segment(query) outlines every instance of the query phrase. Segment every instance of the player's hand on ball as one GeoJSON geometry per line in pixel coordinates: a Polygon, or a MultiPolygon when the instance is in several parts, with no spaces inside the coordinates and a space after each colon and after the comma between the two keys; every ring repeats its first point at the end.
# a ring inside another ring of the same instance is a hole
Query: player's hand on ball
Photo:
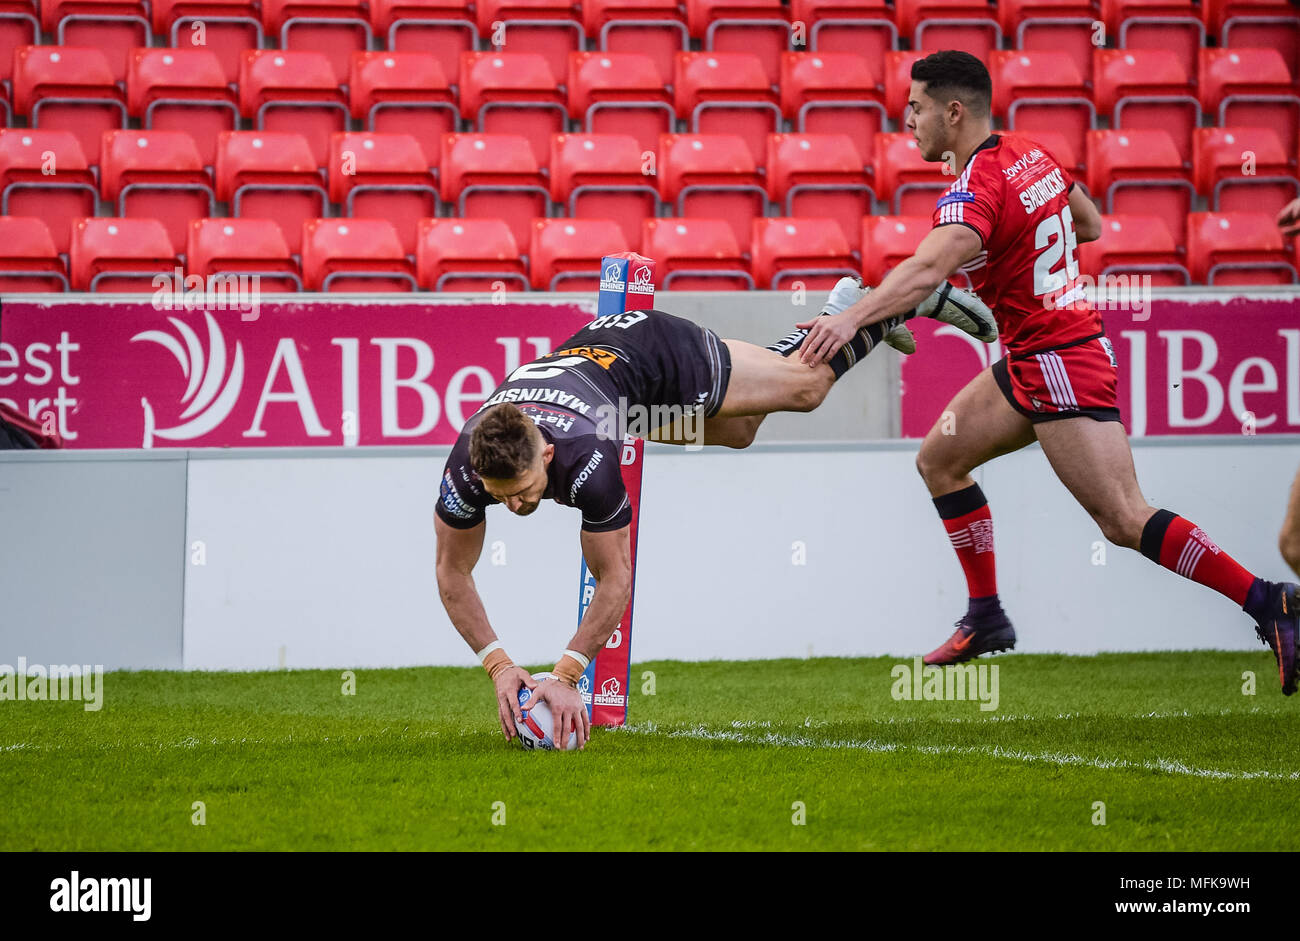
{"type": "Polygon", "coordinates": [[[522,686],[533,691],[539,686],[526,669],[517,666],[513,666],[499,673],[494,682],[499,710],[499,720],[507,742],[511,741],[517,733],[516,722],[522,722],[523,718],[518,699],[518,691],[522,686]]]}
{"type": "Polygon", "coordinates": [[[844,313],[828,316],[820,316],[796,325],[800,329],[808,329],[809,333],[801,347],[801,362],[811,367],[826,362],[843,346],[851,341],[857,332],[856,324],[844,313]]]}
{"type": "Polygon", "coordinates": [[[532,702],[546,702],[552,712],[553,721],[552,741],[559,743],[567,742],[571,734],[577,733],[577,749],[583,749],[590,736],[590,720],[580,692],[575,688],[552,678],[547,678],[534,690],[532,702]]]}

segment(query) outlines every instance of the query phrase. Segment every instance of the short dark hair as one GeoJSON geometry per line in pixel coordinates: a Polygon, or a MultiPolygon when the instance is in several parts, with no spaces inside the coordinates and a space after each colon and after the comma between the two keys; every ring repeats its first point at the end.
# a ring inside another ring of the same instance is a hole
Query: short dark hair
{"type": "Polygon", "coordinates": [[[499,479],[514,479],[527,470],[536,457],[537,441],[533,431],[534,423],[513,404],[501,403],[488,409],[476,425],[470,436],[469,449],[470,465],[480,477],[499,479]]]}
{"type": "Polygon", "coordinates": [[[943,50],[931,54],[914,62],[910,74],[911,80],[925,83],[925,91],[932,98],[945,103],[955,98],[962,101],[977,116],[987,115],[991,111],[992,85],[990,74],[981,60],[972,54],[963,51],[943,50]]]}

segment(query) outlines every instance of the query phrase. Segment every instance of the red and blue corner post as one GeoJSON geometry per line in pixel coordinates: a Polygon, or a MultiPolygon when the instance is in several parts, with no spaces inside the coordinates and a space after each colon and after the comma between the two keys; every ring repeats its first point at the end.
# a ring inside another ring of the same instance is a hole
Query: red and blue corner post
{"type": "MultiPolygon", "coordinates": [[[[630,650],[635,593],[637,546],[644,447],[644,440],[625,435],[620,449],[621,471],[632,511],[630,530],[630,560],[632,572],[632,594],[618,626],[580,679],[579,686],[594,726],[618,726],[626,723],[630,672],[630,650]]],[[[602,257],[597,317],[615,315],[632,310],[652,309],[654,297],[654,261],[636,253],[624,252],[602,257]]],[[[581,568],[578,621],[582,619],[595,592],[596,583],[583,558],[581,568]]]]}

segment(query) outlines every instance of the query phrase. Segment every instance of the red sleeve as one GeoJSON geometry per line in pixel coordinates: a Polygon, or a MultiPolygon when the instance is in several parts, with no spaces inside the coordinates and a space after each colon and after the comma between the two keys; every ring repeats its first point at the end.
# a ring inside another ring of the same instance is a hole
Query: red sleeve
{"type": "Polygon", "coordinates": [[[982,243],[987,245],[997,218],[997,208],[1002,200],[1000,174],[985,171],[983,162],[990,159],[986,152],[977,152],[968,168],[938,201],[932,219],[933,227],[950,224],[963,224],[969,226],[980,236],[982,243]]]}

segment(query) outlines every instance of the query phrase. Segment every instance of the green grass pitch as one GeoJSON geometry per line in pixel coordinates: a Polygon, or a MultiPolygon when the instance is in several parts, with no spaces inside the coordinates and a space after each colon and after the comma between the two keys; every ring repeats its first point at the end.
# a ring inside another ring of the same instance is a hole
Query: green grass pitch
{"type": "Polygon", "coordinates": [[[86,712],[78,702],[0,702],[0,850],[514,850],[542,849],[757,850],[1293,850],[1293,800],[1299,772],[1300,703],[1281,697],[1270,653],[1185,652],[1079,657],[1016,654],[978,662],[999,666],[999,708],[982,712],[975,701],[895,701],[890,658],[634,664],[628,729],[597,731],[585,753],[532,753],[504,744],[489,685],[481,670],[442,668],[356,671],[355,695],[343,695],[341,671],[109,673],[101,712],[86,712]],[[1256,695],[1243,694],[1245,670],[1257,676],[1256,695]],[[654,695],[642,692],[652,671],[654,695]]]}

